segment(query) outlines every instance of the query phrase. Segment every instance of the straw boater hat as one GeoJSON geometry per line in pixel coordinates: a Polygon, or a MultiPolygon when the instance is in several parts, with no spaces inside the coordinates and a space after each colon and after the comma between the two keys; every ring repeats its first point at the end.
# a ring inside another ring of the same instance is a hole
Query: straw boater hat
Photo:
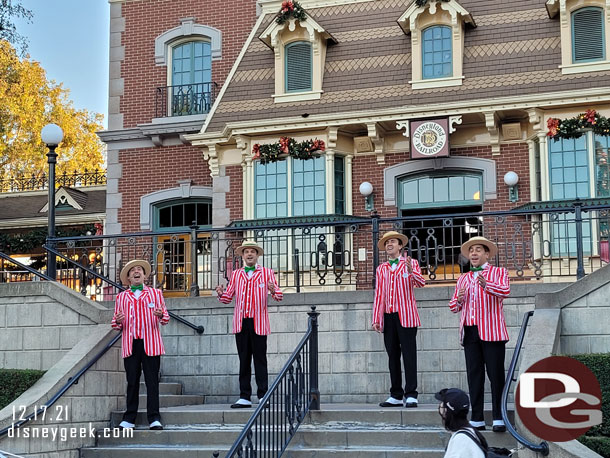
{"type": "Polygon", "coordinates": [[[235,251],[238,256],[242,256],[243,255],[243,251],[247,248],[252,248],[257,250],[259,256],[262,256],[264,253],[263,249],[255,242],[253,241],[243,241],[241,246],[238,247],[235,251]]]}
{"type": "Polygon", "coordinates": [[[484,237],[478,236],[470,239],[461,246],[461,254],[467,258],[469,258],[469,250],[471,246],[476,245],[482,245],[488,247],[489,253],[490,258],[494,257],[497,252],[497,246],[492,242],[484,237]]]}
{"type": "Polygon", "coordinates": [[[385,244],[388,240],[393,238],[401,241],[403,246],[405,246],[406,245],[408,240],[406,236],[396,231],[390,231],[386,233],[385,233],[379,241],[378,244],[378,249],[382,251],[385,250],[385,244]]]}
{"type": "Polygon", "coordinates": [[[144,275],[147,276],[151,273],[151,266],[148,262],[144,260],[140,260],[136,259],[128,262],[122,269],[120,273],[120,279],[123,284],[129,284],[128,277],[129,272],[133,267],[140,266],[144,269],[144,275]]]}

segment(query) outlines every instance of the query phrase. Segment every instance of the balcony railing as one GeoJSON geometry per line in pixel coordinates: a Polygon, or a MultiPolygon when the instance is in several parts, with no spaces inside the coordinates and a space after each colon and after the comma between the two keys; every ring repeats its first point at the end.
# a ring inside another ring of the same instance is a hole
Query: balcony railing
{"type": "MultiPolygon", "coordinates": [[[[384,231],[399,230],[409,238],[404,252],[418,260],[425,278],[430,283],[453,283],[467,268],[468,260],[460,255],[460,246],[471,237],[482,235],[494,241],[500,250],[492,263],[508,268],[512,280],[573,280],[609,264],[608,246],[610,219],[610,205],[584,205],[578,204],[565,207],[512,211],[392,218],[356,218],[346,221],[297,223],[251,226],[246,228],[196,229],[173,233],[141,233],[54,239],[57,250],[68,258],[116,282],[121,268],[129,261],[136,258],[149,260],[153,270],[149,281],[170,295],[188,295],[211,294],[216,285],[227,283],[232,271],[240,267],[242,262],[236,251],[243,239],[255,239],[266,251],[258,262],[275,270],[280,285],[286,292],[343,290],[368,289],[374,287],[374,275],[377,265],[385,260],[385,254],[378,251],[375,245],[384,231]]],[[[64,283],[74,285],[84,294],[96,299],[112,299],[117,292],[90,279],[76,268],[69,269],[58,266],[58,275],[64,283]]]]}
{"type": "MultiPolygon", "coordinates": [[[[107,174],[105,170],[101,170],[95,169],[90,172],[86,168],[83,172],[61,173],[56,176],[56,186],[77,187],[85,187],[106,185],[107,174]]],[[[25,175],[12,178],[0,179],[0,193],[11,192],[16,192],[48,189],[48,177],[45,173],[37,174],[25,175]]]]}
{"type": "Polygon", "coordinates": [[[214,82],[198,83],[160,87],[156,88],[155,118],[204,114],[209,112],[216,96],[218,85],[214,82]]]}

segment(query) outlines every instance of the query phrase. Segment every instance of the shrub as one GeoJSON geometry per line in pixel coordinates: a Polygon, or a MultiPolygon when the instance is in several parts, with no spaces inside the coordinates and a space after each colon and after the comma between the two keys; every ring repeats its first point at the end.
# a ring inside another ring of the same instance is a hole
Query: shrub
{"type": "Polygon", "coordinates": [[[40,379],[44,373],[44,371],[32,370],[0,369],[0,409],[8,405],[33,385],[36,381],[40,379]]]}

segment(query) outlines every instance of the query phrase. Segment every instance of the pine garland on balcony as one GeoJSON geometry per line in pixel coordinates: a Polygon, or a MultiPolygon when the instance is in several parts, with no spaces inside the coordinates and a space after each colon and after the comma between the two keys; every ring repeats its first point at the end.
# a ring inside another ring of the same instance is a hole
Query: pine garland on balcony
{"type": "Polygon", "coordinates": [[[597,135],[610,135],[610,118],[602,116],[594,110],[588,110],[573,118],[561,120],[557,118],[550,118],[547,122],[548,131],[546,135],[556,141],[561,138],[565,139],[580,138],[585,132],[585,130],[590,130],[597,135]]]}
{"type": "Polygon", "coordinates": [[[281,25],[292,17],[297,20],[302,21],[306,20],[306,15],[304,10],[301,6],[297,1],[284,1],[281,6],[281,8],[276,18],[276,22],[281,25]]]}
{"type": "Polygon", "coordinates": [[[258,160],[263,164],[274,162],[282,159],[288,155],[297,159],[311,159],[319,156],[319,152],[325,150],[325,145],[324,141],[316,139],[305,140],[301,142],[297,142],[294,138],[286,137],[281,137],[278,142],[270,144],[254,144],[252,149],[253,159],[258,160]]]}
{"type": "MultiPolygon", "coordinates": [[[[416,0],[416,2],[415,2],[418,7],[422,7],[426,5],[427,4],[429,0],[416,0]]],[[[438,3],[438,1],[442,1],[447,2],[451,0],[436,0],[438,3]]]]}

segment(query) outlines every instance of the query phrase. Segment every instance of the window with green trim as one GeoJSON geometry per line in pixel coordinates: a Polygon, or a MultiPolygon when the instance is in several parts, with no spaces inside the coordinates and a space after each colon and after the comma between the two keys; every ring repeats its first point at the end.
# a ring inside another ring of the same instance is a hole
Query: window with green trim
{"type": "Polygon", "coordinates": [[[428,79],[449,77],[453,76],[452,50],[452,45],[451,28],[447,26],[442,26],[436,25],[424,29],[422,36],[422,40],[423,44],[422,49],[422,70],[423,79],[428,79]]]}
{"type": "Polygon", "coordinates": [[[334,161],[335,197],[335,214],[345,214],[345,161],[344,157],[340,156],[335,156],[334,161]]]}
{"type": "Polygon", "coordinates": [[[608,157],[610,152],[610,137],[606,136],[596,135],[594,138],[595,146],[595,197],[610,197],[610,165],[608,161],[608,157]]]}
{"type": "Polygon", "coordinates": [[[284,160],[266,164],[262,164],[257,161],[255,165],[255,214],[256,218],[271,218],[288,216],[287,193],[287,167],[288,161],[284,160]]]}
{"type": "Polygon", "coordinates": [[[312,45],[308,42],[294,42],[285,46],[285,92],[300,92],[312,90],[312,45]]]}
{"type": "Polygon", "coordinates": [[[171,102],[171,115],[178,115],[207,113],[211,106],[211,84],[212,79],[211,68],[211,43],[204,41],[195,41],[180,44],[172,48],[171,102]]]}
{"type": "Polygon", "coordinates": [[[293,205],[293,216],[304,216],[309,215],[324,214],[326,210],[325,173],[325,157],[321,156],[316,158],[307,160],[297,159],[292,159],[293,205]]]}
{"type": "Polygon", "coordinates": [[[212,222],[212,205],[210,200],[200,200],[196,201],[188,199],[186,200],[176,201],[160,204],[155,207],[155,228],[160,230],[167,229],[184,229],[190,227],[195,220],[198,226],[211,226],[212,222]]]}
{"type": "Polygon", "coordinates": [[[482,176],[478,174],[457,172],[450,174],[423,174],[404,178],[399,183],[399,207],[403,209],[463,206],[482,204],[482,176]]]}
{"type": "Polygon", "coordinates": [[[597,61],[605,59],[604,20],[604,12],[603,8],[593,7],[584,7],[573,12],[571,16],[572,28],[572,59],[573,63],[577,63],[597,61]]]}
{"type": "Polygon", "coordinates": [[[589,154],[587,150],[587,136],[584,135],[576,139],[563,139],[549,141],[549,160],[551,191],[551,200],[571,200],[577,198],[586,198],[590,197],[589,173],[589,154]]]}

